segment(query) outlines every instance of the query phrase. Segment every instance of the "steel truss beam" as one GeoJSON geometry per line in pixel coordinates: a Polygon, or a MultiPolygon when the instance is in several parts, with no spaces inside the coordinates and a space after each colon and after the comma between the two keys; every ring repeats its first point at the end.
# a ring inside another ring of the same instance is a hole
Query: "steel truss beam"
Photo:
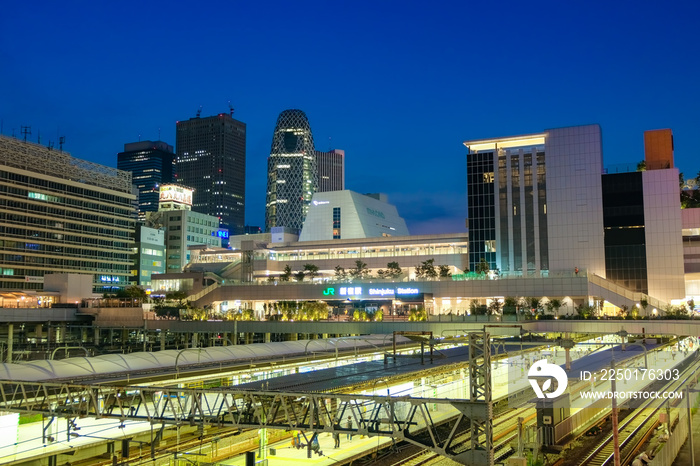
{"type": "Polygon", "coordinates": [[[334,432],[358,435],[391,437],[397,441],[406,441],[425,448],[463,464],[487,464],[483,460],[493,457],[493,451],[486,455],[484,451],[462,451],[466,448],[454,440],[468,429],[470,418],[478,421],[491,415],[491,404],[483,401],[474,402],[436,398],[426,398],[310,393],[291,393],[218,389],[177,389],[139,386],[117,387],[7,381],[0,381],[0,411],[27,413],[39,413],[51,419],[62,417],[76,420],[87,417],[149,422],[153,424],[230,426],[244,428],[268,428],[314,432],[334,432]]]}
{"type": "Polygon", "coordinates": [[[470,384],[470,399],[471,403],[483,402],[488,409],[487,411],[474,413],[470,416],[471,424],[471,433],[470,440],[471,446],[470,455],[481,464],[494,465],[493,429],[491,373],[491,345],[488,333],[469,333],[469,362],[470,384]]]}

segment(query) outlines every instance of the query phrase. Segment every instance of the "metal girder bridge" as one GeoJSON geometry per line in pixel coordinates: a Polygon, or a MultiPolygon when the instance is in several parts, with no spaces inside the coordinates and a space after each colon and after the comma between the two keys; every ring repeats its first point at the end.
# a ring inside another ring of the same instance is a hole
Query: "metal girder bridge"
{"type": "Polygon", "coordinates": [[[484,402],[427,398],[307,393],[290,393],[212,389],[169,389],[133,386],[117,387],[0,381],[0,411],[42,414],[51,421],[61,417],[78,422],[79,418],[89,417],[148,422],[154,425],[212,425],[220,427],[268,428],[318,433],[335,432],[359,435],[392,437],[397,441],[406,441],[445,456],[463,464],[486,464],[484,451],[459,451],[464,445],[453,444],[457,433],[469,429],[469,417],[489,418],[492,406],[484,402]]]}
{"type": "Polygon", "coordinates": [[[137,386],[120,387],[15,381],[0,381],[0,411],[41,414],[51,423],[58,418],[69,418],[69,427],[85,417],[147,422],[153,425],[181,425],[298,430],[315,434],[325,432],[332,433],[390,437],[397,441],[406,441],[466,465],[492,465],[494,456],[493,444],[489,344],[488,333],[469,341],[474,350],[470,352],[470,383],[472,400],[399,396],[375,396],[369,395],[236,390],[224,388],[190,389],[137,386]],[[470,433],[467,445],[465,433],[470,433]]]}

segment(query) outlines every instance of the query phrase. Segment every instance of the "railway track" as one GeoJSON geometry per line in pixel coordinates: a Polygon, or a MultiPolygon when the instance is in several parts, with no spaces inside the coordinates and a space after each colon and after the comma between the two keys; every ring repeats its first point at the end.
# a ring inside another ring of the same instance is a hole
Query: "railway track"
{"type": "MultiPolygon", "coordinates": [[[[654,398],[645,401],[621,422],[618,429],[619,435],[620,464],[629,464],[641,445],[648,439],[658,424],[658,418],[657,414],[669,400],[664,398],[654,398]]],[[[614,461],[614,448],[613,433],[606,436],[582,461],[578,462],[578,466],[601,466],[612,465],[614,461]]],[[[666,384],[655,392],[660,393],[680,390],[693,376],[699,368],[697,362],[684,370],[680,378],[666,384]]]]}

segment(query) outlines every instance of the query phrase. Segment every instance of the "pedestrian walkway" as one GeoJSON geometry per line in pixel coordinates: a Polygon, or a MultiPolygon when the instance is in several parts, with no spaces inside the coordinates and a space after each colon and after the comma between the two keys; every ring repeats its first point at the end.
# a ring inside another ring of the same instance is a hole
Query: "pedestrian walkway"
{"type": "MultiPolygon", "coordinates": [[[[345,434],[341,435],[341,445],[339,449],[334,449],[334,441],[330,433],[323,433],[318,435],[320,455],[312,452],[309,459],[307,447],[299,449],[292,447],[291,439],[270,445],[266,463],[271,466],[288,466],[303,464],[318,466],[333,465],[367,455],[370,451],[388,446],[392,443],[392,439],[383,437],[367,437],[355,436],[349,441],[345,434]]],[[[241,455],[218,464],[233,466],[245,466],[245,455],[241,455]]],[[[307,438],[312,439],[309,433],[307,438]]],[[[303,444],[307,442],[302,439],[303,444]]],[[[261,457],[255,460],[260,461],[261,457]]]]}

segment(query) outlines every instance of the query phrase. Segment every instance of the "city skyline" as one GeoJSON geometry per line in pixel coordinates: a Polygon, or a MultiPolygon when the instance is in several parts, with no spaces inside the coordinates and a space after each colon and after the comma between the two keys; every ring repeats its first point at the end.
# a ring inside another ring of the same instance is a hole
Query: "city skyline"
{"type": "Polygon", "coordinates": [[[306,112],[312,122],[317,150],[340,148],[346,150],[346,188],[361,192],[385,192],[407,222],[412,234],[464,231],[466,212],[466,154],[462,142],[471,138],[530,133],[548,128],[596,123],[602,126],[604,166],[643,160],[643,130],[671,128],[675,136],[675,163],[686,177],[694,177],[699,169],[692,140],[700,124],[697,112],[700,93],[693,81],[699,65],[690,59],[696,52],[692,23],[700,7],[689,4],[663,8],[643,4],[634,8],[591,1],[585,5],[453,5],[428,10],[421,3],[332,5],[314,2],[301,6],[280,4],[223,6],[215,19],[208,11],[187,11],[155,2],[146,6],[62,5],[40,2],[30,18],[20,5],[7,5],[0,21],[0,56],[10,71],[0,78],[0,117],[3,134],[22,138],[21,126],[32,126],[31,141],[58,145],[58,136],[65,136],[64,149],[76,157],[112,166],[125,143],[143,139],[175,144],[175,121],[194,117],[201,105],[205,116],[228,112],[229,100],[235,109],[234,118],[247,123],[246,224],[263,226],[269,141],[279,111],[296,107],[306,112]],[[185,63],[197,73],[170,72],[185,63]],[[278,46],[289,37],[295,45],[291,51],[278,46]],[[289,36],[289,19],[294,19],[295,31],[289,36]]]}

